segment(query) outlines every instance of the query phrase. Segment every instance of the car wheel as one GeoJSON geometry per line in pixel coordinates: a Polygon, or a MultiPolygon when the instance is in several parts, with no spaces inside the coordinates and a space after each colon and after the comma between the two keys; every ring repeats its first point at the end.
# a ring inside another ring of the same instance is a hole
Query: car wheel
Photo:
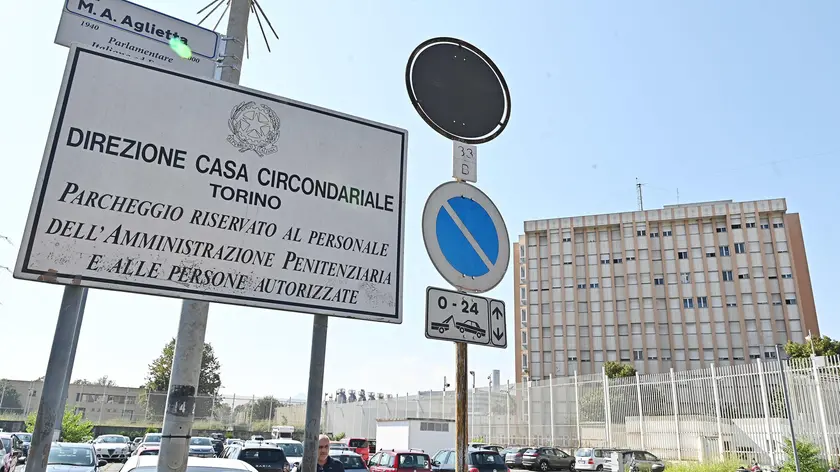
{"type": "Polygon", "coordinates": [[[549,470],[549,465],[547,461],[541,461],[539,464],[539,469],[544,472],[549,470]]]}
{"type": "Polygon", "coordinates": [[[575,461],[572,461],[570,464],[569,468],[570,472],[575,472],[575,461]]]}
{"type": "Polygon", "coordinates": [[[599,472],[603,470],[603,465],[598,465],[595,470],[599,472]]]}

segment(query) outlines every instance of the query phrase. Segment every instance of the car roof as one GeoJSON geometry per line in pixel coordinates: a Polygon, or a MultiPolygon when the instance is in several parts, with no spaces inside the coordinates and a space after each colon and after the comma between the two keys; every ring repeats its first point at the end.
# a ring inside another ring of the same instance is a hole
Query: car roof
{"type": "Polygon", "coordinates": [[[62,442],[53,442],[52,444],[57,446],[60,447],[92,447],[92,445],[88,443],[82,443],[62,442]]]}
{"type": "Polygon", "coordinates": [[[264,441],[266,442],[278,444],[301,444],[302,446],[302,442],[287,438],[278,438],[274,439],[269,439],[264,441]]]}
{"type": "MultiPolygon", "coordinates": [[[[191,466],[196,467],[210,468],[218,470],[235,470],[252,472],[256,472],[255,468],[243,461],[218,458],[208,458],[188,457],[187,467],[191,466]]],[[[123,466],[121,470],[129,471],[136,468],[143,467],[156,467],[160,456],[154,455],[147,455],[139,456],[130,456],[123,466]]]]}
{"type": "Polygon", "coordinates": [[[249,440],[244,442],[243,449],[273,449],[284,450],[277,444],[264,441],[259,441],[249,440]]]}
{"type": "Polygon", "coordinates": [[[361,455],[351,450],[334,450],[334,452],[330,452],[329,456],[354,456],[361,457],[361,455]]]}

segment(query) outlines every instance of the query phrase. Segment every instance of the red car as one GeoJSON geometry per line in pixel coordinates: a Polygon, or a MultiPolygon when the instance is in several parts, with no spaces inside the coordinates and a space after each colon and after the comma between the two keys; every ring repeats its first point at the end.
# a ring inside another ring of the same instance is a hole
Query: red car
{"type": "Polygon", "coordinates": [[[21,457],[23,447],[23,443],[15,434],[0,434],[0,454],[2,454],[2,472],[13,472],[18,462],[19,457],[21,457]]]}
{"type": "Polygon", "coordinates": [[[368,465],[370,472],[416,472],[424,469],[431,470],[431,460],[429,454],[415,450],[393,450],[391,451],[381,451],[370,458],[368,465]]]}

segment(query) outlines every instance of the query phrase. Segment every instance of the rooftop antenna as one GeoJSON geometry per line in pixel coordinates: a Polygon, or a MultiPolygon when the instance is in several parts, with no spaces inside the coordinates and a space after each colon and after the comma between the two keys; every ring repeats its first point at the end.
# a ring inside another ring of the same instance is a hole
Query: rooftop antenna
{"type": "MultiPolygon", "coordinates": [[[[258,25],[268,51],[271,52],[269,42],[263,24],[263,19],[271,31],[275,38],[279,40],[279,36],[276,32],[273,26],[257,0],[249,0],[250,4],[250,10],[254,15],[257,20],[258,25]]],[[[197,23],[200,25],[212,15],[220,6],[225,5],[220,16],[212,29],[216,30],[229,9],[231,0],[212,0],[206,6],[197,12],[199,15],[209,9],[211,10],[197,23]]],[[[245,40],[246,58],[250,57],[248,36],[246,32],[245,40]]]]}
{"type": "Polygon", "coordinates": [[[636,178],[637,201],[639,211],[644,211],[643,204],[642,187],[643,183],[639,182],[639,178],[636,178]]]}

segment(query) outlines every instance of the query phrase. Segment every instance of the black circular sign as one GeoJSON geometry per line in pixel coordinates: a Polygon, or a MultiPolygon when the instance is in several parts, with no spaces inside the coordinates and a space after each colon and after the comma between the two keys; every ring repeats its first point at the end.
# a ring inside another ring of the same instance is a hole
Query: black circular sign
{"type": "Polygon", "coordinates": [[[477,48],[466,42],[455,38],[440,37],[428,40],[418,46],[409,57],[406,69],[406,86],[413,105],[423,119],[436,131],[447,138],[470,144],[486,143],[499,135],[507,125],[510,115],[510,92],[500,71],[490,58],[477,48]]]}

